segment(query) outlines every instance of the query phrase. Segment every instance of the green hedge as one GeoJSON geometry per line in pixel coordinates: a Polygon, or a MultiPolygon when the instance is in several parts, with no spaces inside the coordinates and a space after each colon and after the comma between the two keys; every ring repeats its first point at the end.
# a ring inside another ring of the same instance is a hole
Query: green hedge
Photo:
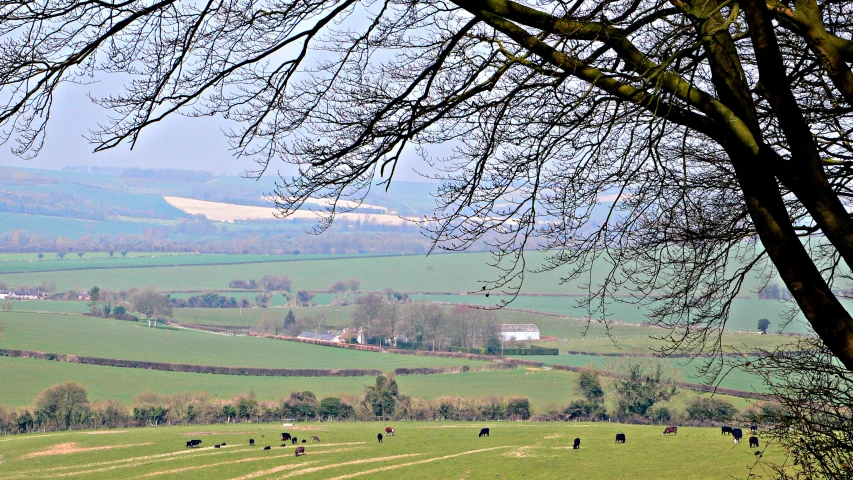
{"type": "MultiPolygon", "coordinates": [[[[559,348],[532,347],[527,348],[506,348],[502,349],[503,356],[508,356],[515,355],[519,356],[528,355],[559,355],[559,348]]],[[[486,354],[486,348],[472,348],[456,347],[450,347],[451,352],[457,352],[477,354],[486,354]]]]}

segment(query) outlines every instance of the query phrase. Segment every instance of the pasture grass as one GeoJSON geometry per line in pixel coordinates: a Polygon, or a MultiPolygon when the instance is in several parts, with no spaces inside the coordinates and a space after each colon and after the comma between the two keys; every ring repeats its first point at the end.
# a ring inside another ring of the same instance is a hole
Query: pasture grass
{"type": "Polygon", "coordinates": [[[228,254],[201,254],[170,252],[130,252],[123,258],[118,251],[111,258],[107,252],[86,252],[82,258],[74,252],[68,252],[64,259],[60,259],[55,252],[42,252],[45,256],[42,260],[38,260],[37,253],[0,254],[0,273],[18,272],[20,274],[31,272],[43,273],[65,271],[141,268],[150,268],[166,266],[185,266],[272,263],[318,259],[327,260],[349,257],[345,255],[272,255],[228,254]]]}
{"type": "MultiPolygon", "coordinates": [[[[296,256],[299,261],[286,261],[257,264],[234,264],[166,266],[162,264],[130,271],[114,268],[96,270],[43,272],[0,275],[0,279],[11,283],[38,284],[45,277],[56,281],[59,290],[95,285],[114,290],[155,285],[161,291],[198,291],[227,289],[230,281],[235,278],[258,279],[265,274],[288,275],[293,281],[294,290],[324,290],[333,282],[354,277],[361,279],[361,289],[365,291],[381,291],[387,288],[408,292],[446,292],[461,293],[479,291],[483,281],[495,275],[496,271],[487,265],[492,255],[486,253],[449,253],[436,255],[360,256],[345,257],[333,255],[316,258],[296,256]]],[[[529,292],[548,293],[571,293],[571,289],[560,285],[558,272],[545,272],[527,276],[524,290],[529,292]]],[[[542,253],[530,252],[531,265],[544,260],[542,253]]]]}
{"type": "MultiPolygon", "coordinates": [[[[395,436],[386,436],[381,444],[376,441],[376,434],[384,429],[385,423],[343,423],[299,423],[289,428],[276,424],[200,425],[86,432],[65,432],[23,435],[0,439],[3,453],[0,476],[9,480],[33,477],[105,479],[118,478],[178,478],[197,479],[300,478],[310,479],[387,478],[420,480],[424,478],[507,479],[533,478],[546,479],[691,479],[746,478],[751,469],[760,478],[771,478],[765,463],[756,465],[756,456],[745,440],[736,446],[716,428],[680,427],[677,435],[662,436],[662,427],[595,423],[475,422],[394,422],[395,436]],[[306,456],[294,457],[294,446],[279,447],[279,436],[284,430],[300,438],[316,435],[322,441],[305,443],[306,456]],[[203,440],[200,448],[186,449],[186,441],[195,438],[203,440]],[[614,444],[615,433],[625,433],[626,444],[614,444]],[[476,437],[481,427],[490,427],[490,437],[476,437]],[[572,450],[571,441],[580,437],[581,449],[572,450]],[[212,445],[224,442],[228,446],[217,449],[212,445]],[[255,447],[248,446],[249,438],[255,439],[255,447]]],[[[774,444],[766,448],[761,462],[783,463],[786,455],[774,444]]]]}
{"type": "Polygon", "coordinates": [[[342,329],[350,325],[350,316],[355,306],[315,306],[313,307],[283,307],[277,308],[223,309],[193,308],[173,309],[173,319],[180,322],[206,325],[244,327],[246,326],[255,327],[262,318],[269,317],[283,319],[291,309],[297,318],[310,317],[316,318],[321,316],[325,318],[326,325],[331,329],[342,329]]]}
{"type": "Polygon", "coordinates": [[[461,359],[389,354],[329,347],[302,343],[242,336],[222,335],[168,327],[148,328],[146,322],[131,322],[95,317],[7,312],[2,315],[4,326],[4,337],[0,344],[1,348],[50,352],[145,361],[224,366],[278,368],[313,368],[324,369],[369,368],[390,371],[399,367],[417,367],[463,365],[482,365],[486,362],[461,359]]]}

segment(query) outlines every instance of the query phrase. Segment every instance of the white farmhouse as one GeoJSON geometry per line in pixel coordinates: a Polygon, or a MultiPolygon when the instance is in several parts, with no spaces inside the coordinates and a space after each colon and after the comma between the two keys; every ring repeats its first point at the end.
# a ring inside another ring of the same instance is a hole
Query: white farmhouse
{"type": "Polygon", "coordinates": [[[522,341],[531,340],[540,340],[540,332],[538,328],[535,324],[504,324],[500,326],[500,332],[503,341],[518,340],[522,341]]]}

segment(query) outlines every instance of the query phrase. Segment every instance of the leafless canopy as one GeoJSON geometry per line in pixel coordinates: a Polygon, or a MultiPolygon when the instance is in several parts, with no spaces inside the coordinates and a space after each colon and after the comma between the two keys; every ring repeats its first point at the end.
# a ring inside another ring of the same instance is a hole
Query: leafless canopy
{"type": "Polygon", "coordinates": [[[564,267],[566,279],[589,278],[590,309],[621,288],[654,303],[654,320],[673,329],[672,345],[691,351],[718,346],[712,332],[726,321],[729,304],[749,270],[773,265],[826,346],[849,369],[853,369],[853,321],[831,290],[838,266],[853,261],[853,222],[848,214],[853,148],[849,142],[853,101],[853,6],[845,0],[538,0],[520,4],[509,0],[195,0],[39,0],[0,2],[2,131],[19,155],[30,155],[41,146],[55,91],[61,83],[114,73],[129,79],[124,92],[95,99],[115,115],[91,134],[98,151],[136,140],[146,127],[170,115],[221,115],[236,122],[231,137],[235,154],[255,157],[262,171],[278,160],[299,166],[299,175],[282,179],[277,194],[282,215],[291,214],[310,197],[329,200],[321,230],[373,186],[390,181],[402,157],[422,155],[441,179],[435,216],[423,224],[439,247],[461,250],[484,237],[493,243],[501,273],[486,289],[515,291],[526,269],[523,248],[532,244],[551,252],[546,268],[564,267]],[[617,199],[606,223],[592,224],[591,212],[604,194],[617,199]],[[589,277],[593,260],[612,266],[606,278],[589,277]],[[805,235],[821,235],[821,242],[802,241],[805,235]]]}

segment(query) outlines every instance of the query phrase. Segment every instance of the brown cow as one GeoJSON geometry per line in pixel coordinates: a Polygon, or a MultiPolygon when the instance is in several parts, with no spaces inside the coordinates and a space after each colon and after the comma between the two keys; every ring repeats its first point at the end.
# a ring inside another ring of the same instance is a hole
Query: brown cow
{"type": "Polygon", "coordinates": [[[320,440],[318,436],[312,436],[312,441],[319,442],[320,442],[320,440]]]}
{"type": "Polygon", "coordinates": [[[300,446],[296,448],[295,452],[295,456],[305,455],[305,447],[301,446],[300,446]]]}
{"type": "Polygon", "coordinates": [[[663,433],[664,435],[671,434],[677,434],[677,427],[675,426],[667,426],[664,431],[663,433]]]}
{"type": "Polygon", "coordinates": [[[393,436],[395,431],[393,427],[386,427],[385,430],[386,435],[390,435],[393,436]]]}

